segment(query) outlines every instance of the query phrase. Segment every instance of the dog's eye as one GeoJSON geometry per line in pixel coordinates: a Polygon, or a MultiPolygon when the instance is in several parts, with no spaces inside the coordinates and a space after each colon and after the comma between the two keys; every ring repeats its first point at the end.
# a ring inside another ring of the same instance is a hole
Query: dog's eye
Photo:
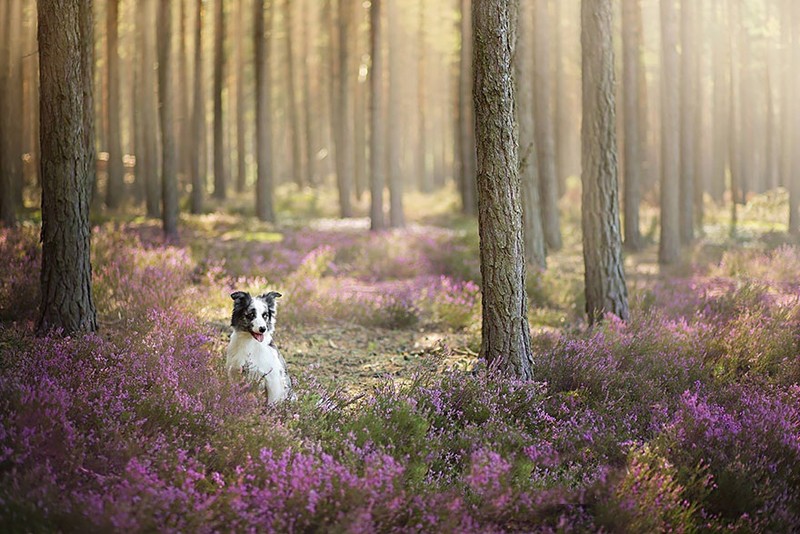
{"type": "Polygon", "coordinates": [[[262,314],[262,316],[265,320],[267,318],[267,314],[266,312],[262,314]]]}

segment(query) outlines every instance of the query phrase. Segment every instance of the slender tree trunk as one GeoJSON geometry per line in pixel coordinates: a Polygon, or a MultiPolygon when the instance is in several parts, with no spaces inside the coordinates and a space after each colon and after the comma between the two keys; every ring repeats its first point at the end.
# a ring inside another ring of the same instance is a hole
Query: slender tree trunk
{"type": "MultiPolygon", "coordinates": [[[[353,182],[355,198],[360,202],[367,186],[366,181],[366,121],[367,104],[366,99],[366,83],[361,78],[361,58],[363,49],[361,43],[361,32],[355,30],[351,38],[351,43],[354,47],[351,56],[351,72],[355,72],[354,89],[354,102],[353,117],[354,135],[353,139],[354,153],[354,178],[353,182]]],[[[359,3],[356,9],[357,14],[361,17],[363,9],[359,3]]],[[[354,22],[357,28],[361,21],[357,17],[354,22]]]]}
{"type": "MultiPolygon", "coordinates": [[[[790,151],[789,158],[790,158],[788,171],[786,176],[789,193],[789,232],[793,235],[800,235],[800,177],[798,173],[800,169],[800,158],[797,153],[796,144],[800,136],[797,116],[800,109],[796,100],[797,94],[792,94],[787,112],[790,123],[788,134],[790,151]]],[[[798,34],[798,22],[800,22],[800,11],[796,2],[790,2],[788,17],[791,25],[789,44],[789,85],[795,92],[797,88],[798,70],[800,66],[800,40],[798,34]]]]}
{"type": "Polygon", "coordinates": [[[38,35],[40,62],[41,112],[42,239],[41,302],[37,331],[42,335],[57,329],[63,335],[97,330],[96,313],[91,290],[90,238],[89,211],[90,177],[93,172],[94,159],[93,140],[86,135],[93,132],[93,109],[85,107],[93,104],[91,75],[93,61],[92,0],[38,0],[39,30],[38,35]]]}
{"type": "Polygon", "coordinates": [[[681,63],[680,86],[680,191],[680,213],[679,218],[681,242],[687,245],[694,240],[694,215],[693,210],[695,181],[694,176],[695,155],[694,120],[699,111],[697,107],[697,81],[695,76],[694,59],[696,52],[695,29],[696,14],[695,10],[696,0],[689,2],[681,1],[681,63]]]}
{"type": "MultiPolygon", "coordinates": [[[[298,109],[297,96],[295,90],[295,79],[293,46],[294,32],[294,18],[291,0],[286,0],[284,4],[284,13],[286,28],[286,34],[287,70],[286,74],[287,92],[287,107],[289,127],[288,135],[290,143],[293,179],[298,188],[303,188],[306,182],[302,154],[302,132],[298,115],[298,109]]],[[[341,0],[340,9],[345,8],[346,0],[341,0]]],[[[344,36],[349,39],[349,34],[344,36]]]]}
{"type": "Polygon", "coordinates": [[[11,5],[11,17],[12,25],[8,36],[10,43],[9,83],[7,87],[8,93],[7,97],[10,101],[10,112],[6,117],[8,129],[10,136],[10,166],[13,200],[16,207],[23,207],[24,174],[23,169],[23,121],[28,120],[23,115],[22,41],[22,0],[8,0],[11,5]]]}
{"type": "Polygon", "coordinates": [[[352,0],[340,0],[339,9],[339,63],[338,106],[339,112],[337,120],[338,125],[337,142],[337,182],[339,197],[340,215],[345,218],[353,216],[351,201],[354,166],[353,133],[353,103],[352,78],[349,67],[350,61],[350,30],[352,18],[352,0]]]}
{"type": "Polygon", "coordinates": [[[205,193],[206,171],[201,154],[205,132],[205,103],[203,85],[203,63],[202,59],[203,23],[204,15],[203,0],[196,0],[195,19],[194,81],[193,92],[192,135],[190,146],[191,150],[190,167],[192,190],[190,200],[190,211],[194,214],[202,213],[205,193]]]}
{"type": "Polygon", "coordinates": [[[142,53],[143,64],[142,89],[144,100],[142,109],[143,123],[146,138],[145,155],[145,164],[143,171],[145,181],[146,201],[146,209],[148,217],[160,217],[161,211],[161,187],[158,167],[159,153],[158,137],[159,133],[157,104],[154,100],[157,84],[154,74],[156,44],[154,37],[155,18],[154,13],[155,2],[146,2],[141,8],[147,11],[146,22],[144,29],[144,49],[142,53]]]}
{"type": "Polygon", "coordinates": [[[615,108],[612,0],[582,0],[581,12],[583,109],[582,144],[582,219],[586,306],[590,325],[598,322],[607,313],[611,313],[626,321],[629,317],[629,312],[622,254],[618,198],[616,125],[615,108]]]}
{"type": "Polygon", "coordinates": [[[428,148],[427,144],[426,121],[426,57],[430,52],[426,44],[426,21],[425,0],[420,0],[419,6],[418,43],[417,71],[418,77],[417,81],[418,133],[417,169],[419,191],[427,194],[433,190],[432,180],[427,168],[427,158],[428,148]]]}
{"type": "Polygon", "coordinates": [[[459,82],[459,138],[458,142],[459,152],[459,181],[462,203],[462,210],[464,214],[471,216],[477,215],[476,164],[476,158],[473,99],[471,94],[473,83],[473,39],[471,13],[471,6],[474,0],[461,0],[461,41],[459,82]]]}
{"type": "Polygon", "coordinates": [[[539,195],[539,180],[535,139],[534,114],[533,110],[534,102],[533,43],[533,3],[523,0],[519,5],[519,30],[517,34],[516,52],[514,62],[516,90],[517,118],[519,126],[519,150],[521,189],[523,213],[523,230],[525,257],[530,266],[542,270],[546,268],[545,245],[539,195]]]}
{"type": "Polygon", "coordinates": [[[475,69],[474,94],[481,272],[482,278],[482,335],[481,356],[490,367],[522,379],[533,379],[533,367],[530,334],[527,316],[528,305],[525,287],[525,265],[519,175],[517,128],[514,108],[513,59],[517,2],[513,0],[481,0],[473,3],[473,23],[475,39],[474,62],[475,69]]]}
{"type": "Polygon", "coordinates": [[[739,105],[739,98],[741,73],[737,66],[739,55],[737,50],[738,36],[736,30],[741,22],[738,0],[730,0],[728,10],[729,26],[728,35],[730,79],[729,88],[729,118],[730,122],[729,133],[729,167],[731,200],[731,226],[730,233],[732,237],[736,234],[738,223],[738,209],[737,205],[739,202],[742,182],[741,177],[742,166],[740,138],[741,124],[741,117],[739,105]]]}
{"type": "Polygon", "coordinates": [[[235,74],[236,112],[235,118],[236,126],[236,167],[237,171],[235,188],[237,193],[243,193],[246,186],[246,139],[247,135],[246,130],[245,78],[246,64],[244,49],[245,32],[245,0],[237,0],[236,18],[235,57],[236,70],[235,74]]]}
{"type": "Polygon", "coordinates": [[[624,0],[622,9],[623,49],[623,101],[624,117],[624,195],[625,245],[631,250],[639,250],[641,246],[641,237],[639,225],[639,211],[643,145],[641,139],[644,133],[639,131],[640,123],[639,116],[640,110],[638,86],[643,52],[639,46],[642,37],[637,33],[642,30],[637,24],[637,18],[641,16],[641,8],[639,0],[624,0]]]}
{"type": "Polygon", "coordinates": [[[555,0],[554,5],[554,18],[553,29],[554,55],[556,62],[554,73],[556,115],[555,122],[555,136],[556,162],[559,197],[563,196],[565,189],[570,167],[569,139],[570,123],[570,112],[569,97],[565,69],[566,58],[563,44],[562,11],[563,4],[561,0],[555,0]]]}
{"type": "MultiPolygon", "coordinates": [[[[0,123],[0,173],[0,222],[3,226],[12,227],[16,225],[16,207],[14,199],[14,189],[12,167],[13,152],[12,137],[8,131],[10,125],[0,123]]],[[[9,91],[10,83],[11,29],[13,22],[11,14],[11,3],[9,2],[0,7],[4,12],[3,32],[0,38],[0,107],[4,118],[10,116],[13,103],[9,91]]]]}
{"type": "Polygon", "coordinates": [[[177,237],[178,229],[177,159],[174,123],[174,107],[171,50],[172,35],[171,31],[172,17],[171,0],[160,0],[159,4],[158,27],[158,76],[160,120],[162,135],[162,214],[163,230],[166,236],[172,238],[177,237]]]}
{"type": "MultiPolygon", "coordinates": [[[[712,153],[713,157],[711,183],[710,188],[712,198],[719,204],[723,203],[726,184],[729,128],[727,76],[728,72],[726,65],[728,58],[726,53],[727,47],[726,40],[727,36],[724,25],[720,23],[714,31],[713,61],[714,83],[714,99],[713,108],[714,120],[713,135],[714,143],[712,153]]],[[[715,4],[713,8],[717,20],[725,20],[724,4],[715,4]]]]}
{"type": "Polygon", "coordinates": [[[256,139],[257,143],[256,156],[257,177],[256,188],[256,215],[262,221],[275,222],[276,218],[273,203],[272,136],[270,119],[271,112],[270,42],[269,37],[272,26],[272,3],[264,0],[254,0],[254,31],[256,98],[256,139]]]}
{"type": "Polygon", "coordinates": [[[121,110],[118,41],[118,20],[119,0],[110,0],[107,4],[107,34],[106,38],[107,50],[106,57],[108,96],[107,116],[108,132],[108,149],[109,155],[107,177],[106,204],[110,209],[118,209],[125,195],[123,156],[121,146],[121,110]]]}
{"type": "Polygon", "coordinates": [[[662,166],[661,181],[661,221],[659,259],[660,264],[674,264],[680,259],[680,173],[679,169],[680,153],[679,145],[680,139],[678,114],[680,87],[678,56],[678,20],[674,0],[660,0],[662,35],[662,64],[661,161],[662,166]]]}
{"type": "Polygon", "coordinates": [[[215,0],[215,26],[214,86],[213,91],[214,122],[214,199],[223,200],[227,197],[227,180],[224,141],[224,124],[222,95],[224,80],[225,53],[224,49],[225,33],[225,17],[223,0],[215,0]]]}
{"type": "Polygon", "coordinates": [[[550,28],[551,20],[548,14],[548,0],[533,0],[536,7],[534,14],[535,29],[534,34],[534,72],[535,86],[534,107],[537,153],[543,226],[547,247],[551,250],[560,250],[562,243],[558,205],[559,194],[556,167],[554,129],[552,113],[552,86],[550,36],[550,28]]]}
{"type": "Polygon", "coordinates": [[[38,63],[37,20],[36,6],[33,0],[29,0],[27,37],[25,58],[27,62],[25,71],[26,85],[26,110],[23,115],[28,118],[25,122],[27,129],[25,136],[28,143],[28,152],[30,156],[27,169],[28,176],[25,180],[37,188],[41,186],[39,174],[39,132],[38,128],[39,120],[39,98],[38,77],[39,67],[38,63]]]}
{"type": "Polygon", "coordinates": [[[386,159],[383,114],[383,66],[382,39],[383,31],[381,22],[382,0],[372,0],[370,11],[370,52],[371,58],[370,81],[370,176],[371,205],[370,210],[371,230],[375,231],[384,229],[383,196],[385,180],[385,167],[386,159]]]}
{"type": "MultiPolygon", "coordinates": [[[[307,60],[298,62],[301,73],[302,97],[305,109],[303,114],[304,120],[304,137],[306,144],[305,150],[306,160],[306,175],[308,184],[312,186],[317,183],[316,144],[317,133],[315,129],[313,117],[318,110],[313,108],[313,101],[311,97],[311,81],[309,72],[311,69],[307,60]]],[[[308,58],[308,27],[310,24],[310,17],[303,16],[301,22],[301,28],[302,30],[300,39],[301,47],[301,57],[308,58]]],[[[316,3],[316,0],[306,0],[303,6],[303,13],[307,12],[309,1],[316,3]]]]}
{"type": "Polygon", "coordinates": [[[707,160],[708,162],[706,141],[707,135],[705,121],[707,114],[707,103],[704,79],[703,57],[704,43],[707,34],[699,30],[704,27],[704,0],[696,0],[693,28],[696,32],[692,66],[695,85],[695,97],[698,111],[693,118],[694,142],[694,159],[692,163],[694,167],[693,208],[693,224],[695,232],[702,236],[703,232],[704,206],[704,195],[707,191],[707,160]]]}
{"type": "Polygon", "coordinates": [[[388,51],[389,57],[388,115],[388,145],[388,162],[389,178],[388,182],[390,201],[390,226],[394,228],[404,227],[405,219],[403,207],[403,179],[400,165],[401,155],[401,141],[400,134],[401,128],[402,98],[400,93],[402,82],[402,75],[400,67],[400,44],[398,22],[398,0],[386,0],[388,9],[387,16],[388,23],[389,47],[388,51]]]}
{"type": "Polygon", "coordinates": [[[193,88],[189,80],[189,66],[190,60],[188,46],[188,16],[191,6],[191,0],[180,0],[179,48],[178,55],[180,59],[179,66],[177,101],[180,115],[179,124],[179,132],[176,146],[178,165],[178,173],[184,176],[184,181],[191,171],[192,146],[192,118],[190,94],[193,88]]]}

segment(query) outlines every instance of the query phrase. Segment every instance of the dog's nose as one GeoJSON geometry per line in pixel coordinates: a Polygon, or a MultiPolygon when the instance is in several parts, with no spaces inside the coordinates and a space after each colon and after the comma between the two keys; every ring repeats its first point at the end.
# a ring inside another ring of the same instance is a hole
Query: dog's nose
{"type": "Polygon", "coordinates": [[[263,326],[259,328],[260,332],[260,333],[264,333],[266,331],[266,327],[263,326]]]}

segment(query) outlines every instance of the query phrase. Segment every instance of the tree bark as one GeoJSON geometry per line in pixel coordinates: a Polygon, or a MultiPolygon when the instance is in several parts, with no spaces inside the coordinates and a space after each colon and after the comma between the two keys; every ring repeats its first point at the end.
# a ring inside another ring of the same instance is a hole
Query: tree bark
{"type": "MultiPolygon", "coordinates": [[[[10,124],[0,124],[3,132],[0,136],[0,222],[3,226],[12,227],[16,226],[16,204],[14,200],[14,190],[12,164],[13,153],[12,138],[10,131],[10,124]]],[[[11,115],[12,100],[10,96],[10,71],[11,41],[10,37],[13,22],[11,14],[11,3],[9,2],[0,8],[4,10],[4,23],[3,34],[0,38],[0,110],[5,118],[11,115]]]]}
{"type": "Polygon", "coordinates": [[[42,234],[41,304],[37,330],[41,336],[57,329],[63,335],[97,330],[96,312],[92,297],[91,282],[89,210],[90,180],[94,162],[93,139],[87,135],[92,133],[93,109],[85,107],[92,104],[92,66],[93,62],[92,5],[91,0],[38,0],[39,26],[38,34],[40,59],[41,117],[42,234]]]}
{"type": "MultiPolygon", "coordinates": [[[[293,179],[298,188],[302,189],[306,183],[302,154],[302,131],[298,117],[298,105],[295,87],[295,76],[293,46],[294,30],[294,18],[291,0],[286,0],[284,4],[284,17],[286,28],[286,48],[287,58],[286,69],[288,128],[287,134],[289,138],[290,144],[293,179]]],[[[341,0],[340,9],[346,9],[346,0],[341,0]]],[[[344,36],[349,38],[349,34],[344,36]]]]}
{"type": "Polygon", "coordinates": [[[224,124],[222,96],[224,81],[224,75],[225,53],[224,49],[225,33],[225,16],[223,0],[216,0],[215,8],[215,26],[214,86],[213,91],[214,122],[214,199],[223,200],[227,197],[227,180],[224,144],[224,124]]]}
{"type": "Polygon", "coordinates": [[[202,163],[201,151],[205,134],[205,103],[203,85],[203,66],[202,55],[203,23],[204,15],[203,0],[196,0],[195,19],[194,81],[192,122],[190,152],[190,170],[192,187],[190,201],[190,211],[194,214],[202,213],[205,193],[206,175],[206,170],[202,163]]]}
{"type": "Polygon", "coordinates": [[[551,250],[559,250],[562,246],[562,241],[558,203],[558,180],[556,169],[554,127],[552,113],[552,86],[550,36],[550,26],[551,22],[548,12],[548,0],[533,0],[536,7],[534,14],[534,78],[535,82],[534,111],[535,119],[537,154],[543,226],[547,247],[551,250]]]}
{"type": "Polygon", "coordinates": [[[514,50],[516,4],[515,0],[481,0],[473,3],[474,53],[475,78],[473,90],[477,157],[477,180],[482,288],[482,314],[483,318],[481,356],[490,367],[522,379],[531,379],[533,362],[527,312],[524,251],[520,192],[517,129],[515,114],[512,58],[514,50]]]}
{"type": "Polygon", "coordinates": [[[161,189],[158,163],[159,159],[159,133],[157,104],[154,100],[157,86],[157,81],[154,73],[156,44],[154,37],[155,18],[154,13],[155,2],[147,2],[139,8],[147,11],[146,22],[144,29],[144,49],[142,53],[143,69],[142,83],[143,103],[142,112],[146,143],[145,150],[145,162],[143,173],[145,181],[146,203],[147,216],[152,217],[161,217],[161,189]]]}
{"type": "Polygon", "coordinates": [[[119,0],[109,0],[107,7],[107,68],[106,72],[108,91],[107,121],[108,127],[108,150],[109,154],[107,178],[106,201],[107,207],[113,210],[119,208],[125,195],[124,186],[124,172],[123,157],[121,145],[121,109],[118,40],[118,20],[119,0]]]}
{"type": "Polygon", "coordinates": [[[680,153],[679,144],[680,138],[678,114],[680,87],[678,56],[678,22],[674,0],[660,0],[662,35],[662,103],[661,118],[662,124],[661,157],[662,170],[661,177],[661,220],[659,258],[660,264],[674,264],[680,259],[680,229],[679,225],[680,203],[680,174],[679,169],[680,153]]]}
{"type": "Polygon", "coordinates": [[[158,19],[158,83],[160,118],[162,137],[162,217],[164,235],[172,238],[177,237],[178,231],[178,225],[177,160],[174,121],[174,107],[171,50],[172,46],[171,24],[172,18],[171,0],[160,0],[160,7],[158,19]]]}
{"type": "Polygon", "coordinates": [[[254,36],[256,92],[256,164],[257,170],[256,193],[256,214],[260,220],[274,223],[276,219],[273,203],[272,137],[270,118],[271,112],[270,42],[269,37],[272,25],[272,3],[265,5],[265,0],[254,0],[254,36]]]}
{"type": "Polygon", "coordinates": [[[473,81],[473,39],[471,13],[471,5],[474,0],[460,0],[461,6],[461,35],[460,66],[458,84],[459,113],[458,118],[458,180],[462,203],[462,212],[466,215],[473,216],[477,214],[476,165],[476,154],[474,124],[474,114],[472,93],[473,81]]]}
{"type": "MultiPolygon", "coordinates": [[[[789,233],[793,235],[800,235],[800,178],[797,174],[800,170],[800,158],[797,153],[796,146],[800,133],[797,116],[800,109],[796,100],[796,93],[790,99],[787,116],[790,123],[788,133],[789,165],[786,177],[789,191],[789,219],[788,223],[789,233]]],[[[790,2],[788,17],[791,27],[789,39],[789,86],[795,92],[797,88],[798,70],[800,66],[800,39],[798,35],[798,22],[800,22],[800,10],[795,2],[790,2]]]]}
{"type": "Polygon", "coordinates": [[[582,132],[582,219],[586,309],[590,325],[600,321],[606,313],[611,313],[626,321],[629,317],[629,313],[622,255],[618,198],[617,163],[612,6],[611,0],[582,0],[581,11],[583,111],[582,132]]]}
{"type": "Polygon", "coordinates": [[[514,59],[514,68],[516,88],[517,119],[519,127],[520,173],[523,214],[523,231],[526,261],[534,268],[544,270],[546,266],[545,243],[542,225],[542,218],[539,194],[539,179],[535,138],[534,113],[533,32],[533,3],[523,0],[519,5],[519,29],[517,33],[516,53],[514,59]]]}
{"type": "Polygon", "coordinates": [[[696,1],[681,1],[681,62],[680,85],[680,197],[679,219],[681,243],[690,244],[694,239],[694,220],[695,156],[695,117],[700,111],[697,106],[697,83],[695,67],[695,58],[697,51],[696,37],[697,29],[695,24],[696,18],[696,1]]]}
{"type": "Polygon", "coordinates": [[[339,60],[338,108],[337,155],[337,183],[339,198],[340,215],[345,218],[353,216],[351,201],[354,166],[353,133],[353,103],[352,78],[349,67],[350,61],[350,28],[352,17],[352,0],[340,0],[339,7],[339,60]]]}
{"type": "Polygon", "coordinates": [[[638,84],[641,69],[643,69],[642,58],[640,27],[637,22],[641,17],[641,8],[639,0],[624,0],[622,8],[623,49],[623,83],[624,139],[624,222],[625,246],[634,251],[641,249],[639,209],[641,197],[642,151],[643,145],[641,138],[646,134],[640,131],[640,109],[638,84]]]}
{"type": "Polygon", "coordinates": [[[371,201],[370,208],[371,230],[375,231],[384,229],[383,196],[385,181],[385,165],[386,159],[383,114],[383,70],[382,37],[383,33],[381,17],[382,5],[382,0],[372,0],[370,11],[370,52],[371,58],[370,81],[370,181],[371,201]]]}
{"type": "Polygon", "coordinates": [[[400,92],[402,84],[402,75],[400,67],[400,50],[402,46],[399,37],[397,0],[386,0],[388,9],[387,16],[388,24],[389,52],[388,121],[388,128],[387,141],[389,178],[388,183],[390,202],[390,227],[399,228],[405,226],[405,218],[403,206],[403,184],[402,170],[400,165],[401,153],[401,126],[402,100],[400,92]]]}

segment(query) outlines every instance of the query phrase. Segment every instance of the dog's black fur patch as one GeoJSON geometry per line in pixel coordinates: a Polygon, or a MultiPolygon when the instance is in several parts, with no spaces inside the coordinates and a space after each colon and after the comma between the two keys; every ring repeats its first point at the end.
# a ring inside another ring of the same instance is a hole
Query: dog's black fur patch
{"type": "Polygon", "coordinates": [[[252,307],[252,298],[249,293],[240,291],[238,291],[231,294],[231,298],[234,300],[234,304],[231,322],[231,326],[236,329],[242,331],[249,331],[249,328],[251,320],[248,316],[248,312],[252,307]]]}

